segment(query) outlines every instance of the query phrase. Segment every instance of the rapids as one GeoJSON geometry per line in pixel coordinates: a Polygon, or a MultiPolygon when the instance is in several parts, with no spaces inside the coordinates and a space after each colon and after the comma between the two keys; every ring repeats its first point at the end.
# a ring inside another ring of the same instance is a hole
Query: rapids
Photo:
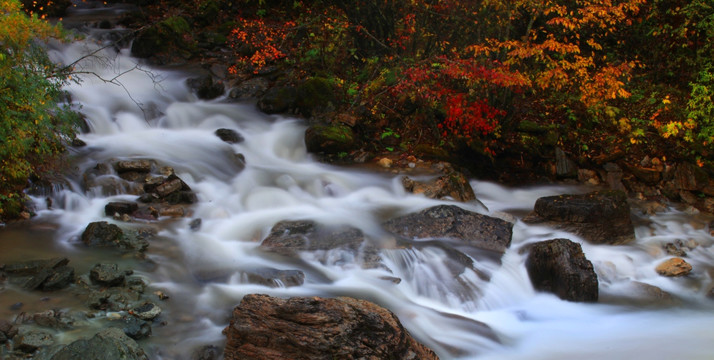
{"type": "MultiPolygon", "coordinates": [[[[500,263],[477,263],[478,269],[491,275],[487,282],[468,269],[455,280],[446,269],[446,253],[437,248],[386,250],[380,256],[393,272],[382,269],[363,269],[353,264],[348,254],[337,252],[323,254],[328,261],[319,262],[313,254],[306,254],[298,261],[288,263],[255,250],[274,224],[282,220],[311,219],[328,224],[349,224],[376,238],[385,238],[380,224],[388,218],[445,203],[404,192],[398,175],[361,168],[342,168],[318,163],[306,151],[303,140],[304,120],[260,114],[253,103],[233,103],[224,98],[202,102],[185,85],[190,72],[150,67],[129,56],[127,49],[117,51],[109,47],[77,66],[89,74],[81,75],[81,83],[67,86],[74,106],[85,115],[90,131],[79,136],[88,146],[71,150],[76,171],[67,175],[69,186],[52,194],[52,207],[41,197],[36,197],[37,216],[30,222],[0,230],[0,263],[61,255],[69,257],[80,274],[100,260],[126,263],[151,282],[150,288],[168,293],[160,323],[153,326],[153,336],[140,342],[152,359],[189,359],[192,349],[208,343],[223,347],[222,329],[227,325],[230,312],[246,293],[265,293],[277,296],[353,296],[373,301],[395,312],[410,333],[445,359],[714,359],[714,301],[706,296],[712,286],[713,239],[709,232],[709,218],[673,206],[651,217],[634,208],[637,242],[620,246],[592,245],[573,235],[542,226],[529,226],[520,221],[538,197],[566,193],[581,193],[592,189],[575,186],[549,186],[510,188],[474,179],[470,182],[483,206],[478,201],[457,206],[515,222],[512,244],[500,263]],[[169,166],[197,193],[199,200],[189,218],[159,220],[159,239],[152,241],[145,260],[112,258],[112,253],[85,249],[77,239],[89,222],[115,221],[104,216],[104,205],[111,200],[135,200],[133,195],[107,196],[82,190],[80,174],[87,169],[110,159],[152,159],[169,166]],[[564,236],[582,244],[586,256],[593,262],[600,282],[600,302],[593,304],[572,303],[533,290],[524,267],[525,255],[519,252],[528,243],[564,236]],[[695,269],[687,278],[667,278],[656,275],[655,266],[668,257],[661,245],[677,240],[697,242],[686,258],[695,269]],[[303,286],[275,288],[247,283],[240,271],[262,267],[302,271],[307,275],[303,286]],[[634,281],[656,286],[672,295],[671,301],[653,301],[638,296],[634,281]],[[240,144],[226,144],[213,134],[217,128],[232,128],[246,139],[240,144]],[[233,152],[245,155],[246,167],[242,172],[229,165],[233,152]],[[483,334],[480,322],[494,330],[497,340],[483,334]],[[189,221],[203,219],[199,231],[190,230],[189,221]],[[399,284],[384,280],[385,275],[403,279],[399,284]],[[206,280],[206,274],[227,274],[217,279],[206,280]],[[97,78],[111,79],[121,74],[114,84],[97,78]]],[[[11,319],[18,314],[10,305],[22,301],[30,312],[45,294],[26,293],[9,285],[0,288],[0,316],[11,319]]],[[[56,48],[51,54],[56,61],[70,63],[103,45],[99,35],[56,48]]],[[[53,299],[57,308],[78,308],[77,299],[53,299]]]]}

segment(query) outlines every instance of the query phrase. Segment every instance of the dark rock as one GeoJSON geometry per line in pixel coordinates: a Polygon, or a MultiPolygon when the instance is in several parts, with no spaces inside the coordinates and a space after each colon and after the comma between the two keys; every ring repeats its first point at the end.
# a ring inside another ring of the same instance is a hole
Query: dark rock
{"type": "Polygon", "coordinates": [[[71,143],[72,146],[75,147],[83,147],[87,145],[83,140],[76,138],[74,138],[71,143]]]}
{"type": "Polygon", "coordinates": [[[602,191],[579,195],[562,195],[539,198],[535,203],[534,212],[523,220],[529,223],[544,223],[574,233],[595,244],[623,244],[635,240],[634,227],[630,217],[630,209],[625,193],[618,191],[602,191]]]}
{"type": "Polygon", "coordinates": [[[140,298],[141,294],[133,290],[121,287],[111,287],[100,291],[93,291],[89,293],[87,300],[87,306],[92,309],[111,311],[122,311],[129,310],[140,298]]]}
{"type": "Polygon", "coordinates": [[[305,274],[301,271],[297,270],[281,270],[270,268],[263,268],[244,272],[244,273],[249,283],[264,285],[271,287],[284,287],[299,286],[304,283],[305,274]]]}
{"type": "Polygon", "coordinates": [[[352,128],[341,124],[335,124],[331,125],[315,125],[308,128],[305,133],[305,142],[308,151],[312,153],[337,154],[354,150],[356,142],[352,128]]]}
{"type": "Polygon", "coordinates": [[[532,283],[536,290],[555,293],[559,298],[570,301],[598,302],[598,279],[591,262],[586,259],[579,244],[566,239],[555,239],[536,243],[531,247],[526,261],[526,268],[532,283]]]}
{"type": "Polygon", "coordinates": [[[574,161],[569,158],[561,148],[557,147],[555,150],[556,164],[556,174],[558,177],[565,178],[576,177],[578,169],[574,161]]]}
{"type": "Polygon", "coordinates": [[[138,318],[133,316],[123,316],[122,319],[111,322],[111,326],[119,328],[123,331],[126,335],[135,340],[139,340],[150,336],[152,332],[151,327],[149,323],[138,318]]]}
{"type": "Polygon", "coordinates": [[[414,340],[403,327],[395,315],[385,309],[367,301],[344,297],[329,299],[316,297],[283,299],[275,298],[265,295],[246,295],[234,310],[229,326],[223,330],[228,339],[223,357],[227,360],[240,359],[432,359],[438,359],[434,352],[414,340]]]}
{"type": "Polygon", "coordinates": [[[111,287],[114,286],[122,286],[125,281],[125,272],[119,270],[117,264],[109,264],[104,263],[100,264],[96,264],[90,271],[90,278],[93,283],[103,286],[111,287]]]}
{"type": "Polygon", "coordinates": [[[260,77],[256,77],[242,82],[230,91],[229,97],[236,100],[247,100],[262,97],[269,88],[269,82],[267,79],[260,77]]]}
{"type": "Polygon", "coordinates": [[[469,245],[480,249],[492,251],[502,254],[510,245],[511,241],[513,224],[503,220],[471,212],[452,205],[442,205],[430,208],[417,213],[411,214],[390,220],[384,224],[384,228],[391,233],[410,239],[432,239],[436,238],[447,239],[457,239],[469,245]]]}
{"type": "Polygon", "coordinates": [[[310,117],[318,113],[334,107],[335,97],[334,98],[335,91],[333,83],[328,79],[320,77],[313,77],[304,81],[298,86],[297,91],[296,107],[301,114],[307,117],[310,117]]]}
{"type": "Polygon", "coordinates": [[[202,219],[198,218],[197,219],[193,219],[189,224],[189,226],[190,230],[195,231],[197,231],[201,229],[202,221],[202,219]]]}
{"type": "Polygon", "coordinates": [[[297,100],[297,90],[293,87],[274,87],[269,89],[258,102],[257,105],[260,110],[265,113],[270,114],[284,113],[294,108],[297,100]]]}
{"type": "Polygon", "coordinates": [[[27,353],[31,353],[37,350],[42,347],[50,346],[50,345],[54,344],[54,340],[51,334],[43,331],[29,331],[23,334],[17,335],[13,341],[14,343],[14,349],[27,353]]]}
{"type": "Polygon", "coordinates": [[[164,199],[167,203],[175,205],[180,204],[193,204],[198,202],[198,197],[194,192],[190,191],[176,191],[165,196],[164,199]]]}
{"type": "Polygon", "coordinates": [[[434,180],[426,182],[419,182],[407,177],[402,178],[402,183],[406,191],[416,194],[422,194],[428,198],[439,199],[450,198],[454,200],[464,202],[476,200],[475,195],[466,177],[461,172],[453,171],[434,180]]]}
{"type": "Polygon", "coordinates": [[[225,90],[223,82],[214,80],[212,76],[207,75],[199,77],[186,79],[186,82],[190,89],[196,92],[199,99],[209,100],[214,99],[224,94],[225,90]]]}
{"type": "Polygon", "coordinates": [[[14,337],[18,333],[18,329],[13,324],[8,321],[4,319],[0,319],[0,333],[4,334],[8,339],[10,339],[14,337]]]}
{"type": "Polygon", "coordinates": [[[233,144],[243,142],[244,139],[237,131],[230,129],[221,128],[216,130],[215,133],[222,141],[233,144]]]}
{"type": "Polygon", "coordinates": [[[123,241],[124,235],[123,231],[116,225],[103,221],[101,222],[94,222],[89,224],[81,236],[82,241],[89,246],[117,246],[123,241]]]}
{"type": "Polygon", "coordinates": [[[678,190],[698,191],[708,186],[710,182],[710,178],[705,170],[693,164],[685,163],[680,163],[674,168],[673,173],[675,184],[678,190]]]}
{"type": "Polygon", "coordinates": [[[635,177],[644,183],[650,185],[654,185],[658,183],[662,178],[661,171],[653,168],[648,168],[635,165],[631,165],[627,168],[635,177]]]}
{"type": "Polygon", "coordinates": [[[118,226],[104,222],[95,222],[89,224],[81,236],[82,242],[89,246],[104,247],[115,247],[125,250],[145,251],[149,244],[147,240],[143,238],[126,235],[118,226]]]}
{"type": "Polygon", "coordinates": [[[126,214],[131,214],[138,209],[138,204],[131,202],[109,202],[105,207],[105,214],[108,216],[114,216],[118,215],[120,216],[126,214]]]}
{"type": "Polygon", "coordinates": [[[112,359],[133,360],[146,360],[148,359],[143,350],[136,342],[124,334],[123,330],[116,328],[109,328],[100,331],[93,337],[87,340],[85,339],[78,340],[64,347],[51,358],[51,360],[74,360],[78,359],[89,360],[108,360],[112,359]]]}
{"type": "Polygon", "coordinates": [[[179,191],[182,187],[183,182],[179,179],[172,179],[165,182],[156,187],[156,192],[160,197],[164,197],[174,192],[179,191]]]}
{"type": "Polygon", "coordinates": [[[39,273],[43,269],[47,268],[52,269],[67,265],[69,263],[69,259],[61,257],[43,260],[32,260],[9,264],[5,265],[4,271],[9,275],[24,276],[33,275],[39,273]]]}
{"type": "Polygon", "coordinates": [[[150,302],[147,302],[131,310],[129,313],[143,320],[147,320],[148,321],[152,320],[158,316],[163,311],[160,307],[150,302]]]}
{"type": "Polygon", "coordinates": [[[41,286],[42,290],[47,291],[51,291],[63,289],[67,287],[74,282],[75,276],[75,272],[74,268],[67,266],[62,266],[55,269],[51,275],[43,282],[41,286]]]}
{"type": "Polygon", "coordinates": [[[0,344],[5,344],[8,340],[7,336],[4,333],[0,332],[0,344]]]}
{"type": "Polygon", "coordinates": [[[126,161],[119,161],[114,164],[114,169],[119,173],[129,172],[146,173],[150,172],[153,166],[153,162],[149,160],[128,160],[126,161]]]}
{"type": "MultiPolygon", "coordinates": [[[[261,249],[286,256],[294,256],[300,251],[344,250],[365,268],[373,268],[378,267],[381,260],[378,254],[378,249],[371,245],[364,235],[361,230],[347,226],[335,227],[324,226],[311,221],[282,221],[275,225],[268,236],[264,239],[260,246],[261,249]]],[[[338,261],[354,261],[351,259],[346,260],[342,259],[338,261]]],[[[322,262],[327,261],[323,257],[322,262]]]]}

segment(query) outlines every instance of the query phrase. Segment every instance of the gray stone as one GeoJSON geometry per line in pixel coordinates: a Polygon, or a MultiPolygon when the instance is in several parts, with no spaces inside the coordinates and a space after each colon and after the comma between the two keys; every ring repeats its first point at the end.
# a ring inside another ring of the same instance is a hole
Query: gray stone
{"type": "Polygon", "coordinates": [[[51,360],[75,360],[79,359],[86,360],[146,360],[148,359],[142,348],[132,339],[127,336],[121,329],[115,328],[110,328],[99,331],[94,337],[87,340],[84,339],[78,340],[64,347],[51,358],[51,360]]]}
{"type": "Polygon", "coordinates": [[[454,205],[442,205],[430,208],[417,213],[411,214],[390,220],[383,224],[385,230],[408,239],[454,239],[479,249],[492,251],[501,254],[510,246],[511,241],[513,224],[503,220],[468,211],[454,205]]]}
{"type": "Polygon", "coordinates": [[[47,332],[41,331],[29,331],[29,332],[22,334],[17,335],[13,340],[14,344],[14,348],[23,352],[30,353],[34,352],[41,347],[49,346],[54,344],[54,340],[51,334],[47,332]]]}
{"type": "Polygon", "coordinates": [[[149,160],[128,160],[126,161],[119,161],[114,164],[114,167],[118,173],[129,172],[147,173],[151,171],[153,164],[153,162],[149,160]]]}
{"type": "Polygon", "coordinates": [[[75,274],[74,268],[67,266],[64,266],[54,269],[53,273],[43,282],[41,286],[42,290],[47,291],[52,291],[62,289],[67,287],[74,282],[75,274]]]}
{"type": "Polygon", "coordinates": [[[111,287],[114,286],[120,286],[124,284],[125,278],[125,272],[119,270],[117,264],[107,264],[103,263],[101,264],[96,264],[90,271],[90,278],[92,282],[99,285],[111,287]]]}
{"type": "Polygon", "coordinates": [[[244,138],[236,131],[231,129],[221,128],[215,131],[216,136],[217,136],[223,141],[227,143],[232,144],[243,142],[244,138]]]}
{"type": "Polygon", "coordinates": [[[272,287],[284,287],[299,286],[303,284],[305,275],[302,271],[296,270],[281,270],[270,268],[263,268],[244,272],[247,278],[248,282],[272,287]]]}
{"type": "Polygon", "coordinates": [[[123,331],[126,335],[135,340],[139,340],[150,336],[152,332],[151,327],[149,323],[138,318],[134,316],[125,316],[120,319],[112,322],[111,326],[119,328],[123,331]]]}

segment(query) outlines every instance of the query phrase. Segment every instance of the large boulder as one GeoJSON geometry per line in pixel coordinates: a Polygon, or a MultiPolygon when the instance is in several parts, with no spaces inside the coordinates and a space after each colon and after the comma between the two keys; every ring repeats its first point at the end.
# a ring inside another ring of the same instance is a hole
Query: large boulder
{"type": "Polygon", "coordinates": [[[145,251],[149,244],[147,240],[141,237],[129,236],[125,235],[123,231],[116,225],[102,221],[90,223],[82,234],[81,239],[84,244],[93,247],[116,247],[120,249],[126,250],[145,251]]]}
{"type": "Polygon", "coordinates": [[[282,299],[263,295],[247,295],[234,310],[229,326],[224,329],[227,340],[224,356],[226,360],[239,359],[245,360],[252,359],[268,360],[287,359],[295,360],[300,359],[418,359],[422,360],[438,359],[434,352],[413,339],[403,327],[395,315],[380,306],[367,301],[344,297],[334,299],[314,297],[282,299]]]}
{"type": "Polygon", "coordinates": [[[599,293],[597,276],[590,261],[586,259],[579,244],[566,239],[554,239],[534,244],[530,249],[526,262],[526,268],[532,283],[535,289],[556,294],[559,298],[570,301],[597,302],[599,293]]]}
{"type": "Polygon", "coordinates": [[[533,213],[523,219],[526,223],[541,223],[574,233],[591,243],[600,244],[623,244],[632,241],[635,237],[633,224],[630,217],[630,207],[625,193],[621,191],[600,191],[579,195],[563,195],[543,197],[536,201],[533,213]]]}
{"type": "MultiPolygon", "coordinates": [[[[263,250],[291,257],[297,256],[299,252],[308,251],[312,252],[333,250],[344,252],[346,256],[340,256],[338,262],[356,261],[366,268],[374,268],[379,266],[380,259],[378,253],[378,249],[370,243],[361,230],[347,226],[331,227],[307,220],[299,221],[283,221],[278,223],[272,228],[270,233],[263,241],[259,247],[263,250]]],[[[334,259],[336,258],[327,256],[322,261],[326,262],[327,258],[334,259]]]]}
{"type": "Polygon", "coordinates": [[[108,360],[112,359],[133,360],[144,360],[148,359],[142,348],[132,339],[127,336],[121,329],[113,327],[99,331],[94,337],[87,340],[83,339],[78,340],[64,347],[51,358],[51,360],[73,360],[77,359],[90,360],[108,360]]]}
{"type": "Polygon", "coordinates": [[[305,133],[305,141],[307,150],[312,153],[318,153],[330,155],[336,155],[345,152],[345,153],[355,149],[356,145],[355,135],[350,127],[342,124],[330,124],[328,125],[315,125],[308,128],[305,133]]]}
{"type": "Polygon", "coordinates": [[[457,240],[462,243],[479,249],[491,251],[501,254],[510,246],[512,235],[513,224],[503,220],[468,211],[454,205],[441,205],[426,209],[417,213],[410,214],[390,220],[383,224],[386,230],[396,235],[410,239],[446,239],[457,240]]]}

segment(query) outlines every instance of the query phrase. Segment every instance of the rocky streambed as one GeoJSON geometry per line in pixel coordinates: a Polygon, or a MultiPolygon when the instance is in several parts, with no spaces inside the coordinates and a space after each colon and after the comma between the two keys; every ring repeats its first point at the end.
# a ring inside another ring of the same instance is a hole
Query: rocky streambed
{"type": "MultiPolygon", "coordinates": [[[[616,182],[513,188],[471,179],[447,164],[413,158],[382,159],[374,166],[337,167],[320,163],[309,151],[341,151],[338,144],[302,120],[259,112],[251,99],[235,100],[257,88],[244,85],[230,95],[211,90],[224,84],[185,71],[152,67],[111,46],[97,53],[107,61],[87,61],[79,66],[106,79],[121,74],[123,88],[88,75],[79,86],[68,87],[73,102],[86,118],[87,129],[71,147],[73,169],[52,186],[37,187],[32,191],[37,217],[0,229],[0,338],[2,358],[71,359],[331,359],[335,358],[470,359],[707,358],[712,352],[712,250],[711,216],[671,202],[654,206],[623,193],[616,182]]],[[[110,43],[117,33],[81,6],[72,24],[93,36],[53,51],[53,56],[67,63],[110,43]]],[[[682,166],[667,181],[695,179],[697,190],[709,183],[682,166]]]]}

